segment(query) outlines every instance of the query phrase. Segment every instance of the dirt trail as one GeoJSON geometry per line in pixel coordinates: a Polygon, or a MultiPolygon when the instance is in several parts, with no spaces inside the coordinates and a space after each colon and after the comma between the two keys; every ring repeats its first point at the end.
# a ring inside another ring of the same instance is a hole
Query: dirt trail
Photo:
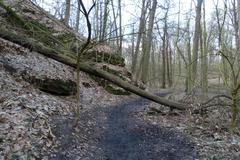
{"type": "MultiPolygon", "coordinates": [[[[138,98],[131,101],[125,102],[116,106],[109,107],[102,110],[101,109],[88,112],[92,115],[84,114],[82,117],[82,122],[86,123],[93,116],[96,119],[92,121],[94,125],[86,130],[86,126],[83,126],[79,134],[85,134],[86,141],[83,141],[70,133],[71,129],[70,125],[63,125],[64,123],[71,124],[68,119],[64,121],[55,120],[56,127],[54,132],[59,136],[63,133],[65,138],[60,140],[60,144],[56,152],[55,151],[56,157],[52,159],[73,159],[106,160],[192,160],[196,159],[197,155],[192,144],[190,142],[186,137],[172,130],[149,124],[136,120],[132,114],[138,110],[142,110],[149,101],[142,98],[138,98]],[[81,150],[81,143],[91,146],[81,150]],[[104,119],[104,114],[106,118],[104,119]]],[[[165,96],[169,93],[164,93],[159,96],[165,96]]]]}

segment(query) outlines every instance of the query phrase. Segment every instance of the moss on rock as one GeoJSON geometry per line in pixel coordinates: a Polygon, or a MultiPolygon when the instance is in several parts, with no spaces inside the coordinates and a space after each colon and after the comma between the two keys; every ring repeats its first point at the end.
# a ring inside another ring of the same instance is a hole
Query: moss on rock
{"type": "Polygon", "coordinates": [[[87,60],[95,62],[104,62],[114,65],[122,66],[123,67],[125,66],[124,59],[125,58],[123,58],[119,55],[105,52],[99,51],[91,51],[84,53],[82,56],[82,60],[87,60]]]}
{"type": "MultiPolygon", "coordinates": [[[[23,14],[16,13],[12,8],[5,5],[0,1],[0,7],[4,9],[6,14],[6,19],[10,22],[8,26],[12,25],[18,28],[16,32],[36,41],[40,44],[42,44],[47,47],[55,53],[55,50],[64,55],[64,57],[69,57],[76,60],[76,49],[72,48],[72,44],[75,42],[75,37],[74,33],[67,32],[60,32],[56,30],[52,27],[48,25],[43,23],[41,19],[40,20],[33,18],[27,16],[23,14]]],[[[68,96],[76,93],[76,83],[72,81],[67,81],[56,79],[33,79],[34,83],[40,90],[57,95],[63,95],[68,96]]],[[[107,50],[101,47],[101,51],[95,46],[90,50],[86,52],[81,55],[81,61],[103,62],[109,64],[117,66],[124,67],[125,65],[123,57],[116,53],[112,53],[111,48],[107,50]]],[[[98,78],[93,78],[110,93],[121,95],[129,94],[130,93],[105,80],[98,78]]],[[[124,80],[128,80],[126,75],[120,71],[112,69],[107,66],[103,66],[102,69],[110,73],[119,77],[124,80]]],[[[35,10],[27,9],[22,11],[25,12],[35,14],[35,10]]],[[[33,46],[28,46],[28,48],[33,48],[33,46]]]]}
{"type": "Polygon", "coordinates": [[[95,80],[98,84],[99,85],[103,87],[107,92],[115,95],[130,95],[131,93],[122,88],[119,87],[108,81],[101,78],[95,76],[91,76],[92,79],[95,80]]]}
{"type": "Polygon", "coordinates": [[[66,33],[58,33],[51,35],[60,42],[65,49],[67,49],[71,50],[71,46],[75,38],[75,35],[74,34],[69,32],[64,32],[66,33]]]}
{"type": "Polygon", "coordinates": [[[42,91],[56,95],[67,96],[73,95],[76,94],[77,90],[77,88],[76,83],[70,80],[66,81],[58,79],[45,79],[41,80],[36,80],[36,86],[42,91]]]}
{"type": "Polygon", "coordinates": [[[130,92],[127,91],[119,87],[115,86],[114,87],[111,83],[109,84],[108,84],[104,87],[106,91],[107,91],[112,94],[119,95],[130,95],[130,92]]]}

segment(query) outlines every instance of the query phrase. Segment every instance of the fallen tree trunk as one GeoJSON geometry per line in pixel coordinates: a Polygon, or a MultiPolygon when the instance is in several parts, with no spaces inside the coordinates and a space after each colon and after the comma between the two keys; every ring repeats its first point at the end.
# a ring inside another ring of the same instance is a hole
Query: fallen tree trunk
{"type": "MultiPolygon", "coordinates": [[[[167,100],[163,98],[150,93],[143,90],[129,83],[124,81],[118,77],[111,74],[88,63],[81,63],[80,66],[80,70],[107,80],[131,92],[148,99],[160,104],[168,106],[172,108],[180,110],[184,110],[188,108],[184,105],[184,104],[172,101],[167,100]]],[[[34,51],[44,55],[48,57],[58,61],[75,68],[77,67],[76,60],[65,55],[56,49],[50,48],[35,40],[20,34],[17,34],[2,27],[0,27],[0,37],[20,45],[34,51]]]]}

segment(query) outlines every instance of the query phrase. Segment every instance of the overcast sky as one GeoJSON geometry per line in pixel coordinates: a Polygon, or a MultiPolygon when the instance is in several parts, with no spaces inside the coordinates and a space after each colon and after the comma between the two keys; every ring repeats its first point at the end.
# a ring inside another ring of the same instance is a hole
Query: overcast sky
{"type": "MultiPolygon", "coordinates": [[[[122,0],[122,12],[123,16],[122,20],[123,22],[123,26],[130,27],[128,25],[133,23],[133,18],[137,22],[140,15],[141,7],[141,0],[122,0]]],[[[195,14],[195,4],[197,0],[180,0],[181,5],[180,4],[181,19],[180,23],[185,23],[184,20],[186,17],[186,13],[188,13],[190,9],[191,5],[191,1],[192,2],[192,6],[193,12],[191,13],[195,14]]],[[[170,10],[169,16],[170,15],[169,19],[175,21],[173,20],[177,20],[178,5],[179,1],[179,0],[169,0],[174,6],[170,10]]],[[[211,14],[214,10],[215,6],[214,5],[214,1],[216,2],[217,0],[205,0],[206,2],[206,19],[210,19],[211,18],[211,14]]],[[[52,7],[56,2],[56,0],[37,0],[38,2],[42,1],[41,6],[48,11],[53,11],[52,7]]],[[[91,6],[92,2],[92,0],[83,0],[83,1],[87,8],[91,6]]],[[[163,16],[164,12],[160,9],[158,9],[158,13],[155,14],[160,18],[163,16]]],[[[160,5],[164,5],[164,0],[158,0],[158,4],[160,5]]],[[[76,0],[72,0],[72,3],[76,2],[76,0]]],[[[60,0],[63,2],[66,0],[60,0]]],[[[75,7],[77,6],[73,6],[71,7],[75,7]]]]}
{"type": "MultiPolygon", "coordinates": [[[[127,17],[135,16],[139,16],[140,15],[136,15],[136,9],[141,10],[138,8],[142,6],[141,5],[139,2],[141,0],[122,0],[123,13],[129,16],[124,16],[124,19],[127,19],[127,17]]],[[[193,6],[194,6],[194,2],[196,3],[197,0],[180,0],[181,4],[181,13],[185,13],[185,12],[189,11],[190,7],[191,1],[193,2],[193,6]]],[[[44,7],[48,11],[52,9],[52,4],[55,4],[53,3],[57,1],[55,0],[36,0],[39,2],[41,1],[42,7],[44,7]]],[[[205,0],[206,2],[206,15],[208,16],[212,12],[214,8],[214,4],[213,1],[218,1],[216,0],[205,0]]],[[[175,3],[176,6],[175,11],[178,11],[178,0],[170,0],[171,3],[175,3]]],[[[83,0],[84,4],[86,4],[86,6],[90,6],[92,3],[92,1],[90,0],[83,0]]],[[[158,4],[164,5],[164,0],[158,0],[158,4]]],[[[76,1],[77,0],[72,0],[72,2],[76,1]]],[[[60,0],[63,2],[66,0],[60,0]]]]}

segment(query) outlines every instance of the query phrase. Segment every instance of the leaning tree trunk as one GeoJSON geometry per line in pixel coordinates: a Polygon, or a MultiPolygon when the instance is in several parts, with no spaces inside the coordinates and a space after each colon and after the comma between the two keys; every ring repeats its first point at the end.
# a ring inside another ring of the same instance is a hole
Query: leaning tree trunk
{"type": "MultiPolygon", "coordinates": [[[[85,72],[105,79],[129,91],[143,97],[163,105],[165,105],[175,109],[184,110],[188,108],[183,104],[177,102],[171,101],[165,99],[145,91],[121,79],[120,78],[98,68],[91,64],[85,63],[81,63],[79,67],[80,67],[80,70],[85,72]]],[[[43,44],[36,41],[31,38],[27,38],[26,36],[14,33],[14,32],[9,31],[2,27],[0,27],[0,37],[2,38],[18,44],[22,46],[30,49],[44,55],[48,57],[56,60],[72,67],[76,68],[77,66],[76,60],[65,55],[56,49],[50,48],[43,45],[43,44]]]]}

